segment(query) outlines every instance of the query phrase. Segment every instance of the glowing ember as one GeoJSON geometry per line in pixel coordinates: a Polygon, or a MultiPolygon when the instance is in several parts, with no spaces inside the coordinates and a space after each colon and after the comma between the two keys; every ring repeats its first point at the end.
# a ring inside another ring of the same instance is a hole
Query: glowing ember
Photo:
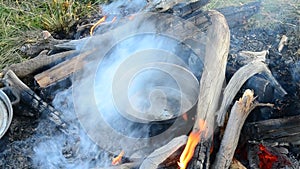
{"type": "Polygon", "coordinates": [[[197,145],[200,141],[201,135],[203,131],[205,131],[206,126],[206,122],[205,121],[201,119],[199,122],[199,131],[192,131],[189,136],[188,139],[186,146],[183,152],[180,157],[180,162],[178,162],[180,169],[186,169],[187,165],[191,159],[194,153],[195,149],[197,145]]]}
{"type": "Polygon", "coordinates": [[[106,18],[106,16],[104,16],[99,20],[91,27],[90,32],[90,36],[94,35],[93,34],[94,29],[99,25],[104,22],[105,22],[106,18]]]}
{"type": "Polygon", "coordinates": [[[118,156],[114,158],[113,157],[112,164],[112,165],[116,165],[120,164],[123,156],[124,156],[125,152],[122,150],[118,156]]]}
{"type": "Polygon", "coordinates": [[[278,157],[272,154],[266,147],[261,144],[259,146],[260,152],[258,154],[260,162],[259,164],[259,168],[264,169],[271,169],[273,165],[274,162],[278,161],[278,157]]]}

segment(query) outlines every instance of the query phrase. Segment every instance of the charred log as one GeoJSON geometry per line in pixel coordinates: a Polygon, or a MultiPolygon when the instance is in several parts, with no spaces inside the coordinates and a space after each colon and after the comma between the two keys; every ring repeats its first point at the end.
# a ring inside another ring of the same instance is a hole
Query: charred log
{"type": "Polygon", "coordinates": [[[294,116],[283,118],[266,120],[247,124],[244,131],[250,138],[250,140],[255,140],[259,141],[263,140],[267,142],[272,141],[272,142],[285,143],[291,143],[295,145],[300,145],[300,125],[299,123],[300,119],[300,115],[296,115],[298,116],[294,116]]]}
{"type": "Polygon", "coordinates": [[[47,103],[45,102],[36,94],[25,84],[15,75],[13,71],[9,70],[5,75],[3,79],[7,86],[11,88],[19,96],[22,101],[33,109],[41,113],[44,113],[48,115],[50,120],[56,124],[58,128],[65,132],[66,132],[65,127],[66,129],[66,123],[62,120],[60,116],[62,116],[61,112],[59,112],[53,107],[47,103]]]}

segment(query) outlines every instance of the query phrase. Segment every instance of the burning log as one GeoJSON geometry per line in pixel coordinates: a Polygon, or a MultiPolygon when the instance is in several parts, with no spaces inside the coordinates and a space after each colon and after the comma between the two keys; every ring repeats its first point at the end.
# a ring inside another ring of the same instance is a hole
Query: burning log
{"type": "MultiPolygon", "coordinates": [[[[217,154],[216,159],[214,163],[213,168],[229,168],[230,164],[231,164],[234,153],[237,146],[242,127],[247,117],[250,113],[256,106],[260,105],[262,104],[254,103],[254,92],[248,89],[244,93],[241,99],[235,103],[231,111],[230,115],[224,135],[222,141],[219,151],[217,154]]],[[[264,104],[262,105],[273,106],[269,104],[268,104],[264,104]]]]}
{"type": "Polygon", "coordinates": [[[189,137],[190,142],[188,142],[185,148],[184,152],[188,151],[187,155],[183,153],[180,159],[180,167],[183,169],[187,167],[194,168],[208,168],[209,164],[210,149],[211,145],[213,132],[215,127],[214,125],[215,113],[218,108],[221,95],[222,88],[225,80],[225,72],[229,47],[230,36],[229,35],[229,29],[225,19],[223,15],[216,11],[210,11],[209,16],[212,24],[208,27],[205,59],[204,62],[205,68],[202,74],[200,85],[199,101],[197,107],[197,115],[194,127],[189,137]],[[192,160],[189,167],[188,164],[190,160],[192,160]],[[197,143],[199,145],[196,147],[197,143]]]}

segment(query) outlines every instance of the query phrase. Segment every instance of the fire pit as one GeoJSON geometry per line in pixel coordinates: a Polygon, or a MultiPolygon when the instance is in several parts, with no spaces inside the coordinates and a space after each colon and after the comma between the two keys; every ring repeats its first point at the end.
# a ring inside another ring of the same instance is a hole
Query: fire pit
{"type": "MultiPolygon", "coordinates": [[[[285,33],[280,29],[268,30],[252,29],[241,26],[247,23],[247,19],[257,12],[259,3],[250,3],[237,8],[233,7],[219,9],[225,16],[215,11],[203,11],[198,9],[208,1],[185,2],[175,5],[171,3],[157,4],[153,1],[141,10],[146,11],[155,11],[159,13],[145,13],[123,16],[139,10],[130,6],[119,15],[109,15],[102,18],[89,30],[91,37],[65,42],[55,39],[54,52],[73,49],[73,51],[57,53],[48,58],[38,57],[16,66],[9,67],[20,77],[28,77],[27,71],[35,74],[34,78],[39,86],[35,91],[45,99],[51,101],[56,94],[52,105],[61,112],[56,111],[27,87],[25,92],[20,92],[22,110],[24,101],[40,113],[33,116],[29,114],[17,115],[12,121],[11,127],[0,141],[2,148],[0,166],[26,167],[55,168],[61,167],[72,168],[120,168],[124,167],[145,169],[164,168],[226,168],[230,166],[261,168],[270,168],[288,166],[296,169],[299,165],[299,134],[297,120],[299,118],[298,105],[299,79],[297,75],[299,68],[298,61],[290,59],[299,55],[294,34],[288,31],[296,21],[284,26],[285,33]],[[39,62],[36,69],[23,71],[21,66],[39,62]],[[40,73],[44,63],[51,68],[40,73]],[[20,159],[21,163],[14,163],[12,159],[20,159]],[[264,108],[253,109],[258,106],[268,106],[264,108]],[[241,98],[232,106],[233,100],[241,98]],[[252,116],[246,117],[253,110],[252,116]],[[259,103],[255,101],[273,103],[259,103]],[[227,114],[231,107],[231,114],[227,114]],[[246,127],[242,130],[245,121],[246,127]]],[[[103,10],[110,9],[108,5],[103,10]]]]}

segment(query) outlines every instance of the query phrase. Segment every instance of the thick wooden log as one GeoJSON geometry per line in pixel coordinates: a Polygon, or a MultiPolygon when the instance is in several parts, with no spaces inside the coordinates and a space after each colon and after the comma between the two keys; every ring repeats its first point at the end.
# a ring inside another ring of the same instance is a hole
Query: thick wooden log
{"type": "Polygon", "coordinates": [[[227,57],[229,49],[229,44],[230,40],[229,29],[225,19],[223,15],[216,11],[209,11],[209,17],[211,24],[207,29],[206,50],[204,61],[205,68],[204,68],[200,82],[200,91],[198,99],[199,99],[197,107],[197,114],[194,127],[193,128],[192,133],[200,133],[200,137],[198,141],[200,141],[196,147],[189,147],[189,145],[185,146],[185,150],[192,149],[196,149],[192,159],[181,159],[180,163],[184,164],[184,161],[191,161],[187,167],[188,168],[209,168],[209,163],[210,149],[212,141],[212,136],[214,131],[215,125],[215,114],[219,106],[219,102],[221,97],[221,93],[225,79],[225,73],[227,61],[227,57]],[[204,123],[204,125],[199,125],[204,123]]]}
{"type": "Polygon", "coordinates": [[[300,115],[288,117],[283,118],[266,120],[247,124],[245,128],[244,133],[246,133],[250,140],[262,141],[268,142],[289,143],[291,143],[295,145],[300,145],[300,122],[299,124],[300,119],[300,115]]]}
{"type": "Polygon", "coordinates": [[[222,168],[226,169],[230,167],[234,154],[235,150],[237,146],[241,131],[244,123],[246,119],[250,113],[256,106],[258,104],[254,104],[254,94],[252,90],[247,89],[239,100],[240,101],[236,101],[231,111],[229,119],[227,123],[226,129],[224,135],[222,139],[221,145],[216,157],[216,159],[214,163],[213,168],[217,169],[222,168]]]}

